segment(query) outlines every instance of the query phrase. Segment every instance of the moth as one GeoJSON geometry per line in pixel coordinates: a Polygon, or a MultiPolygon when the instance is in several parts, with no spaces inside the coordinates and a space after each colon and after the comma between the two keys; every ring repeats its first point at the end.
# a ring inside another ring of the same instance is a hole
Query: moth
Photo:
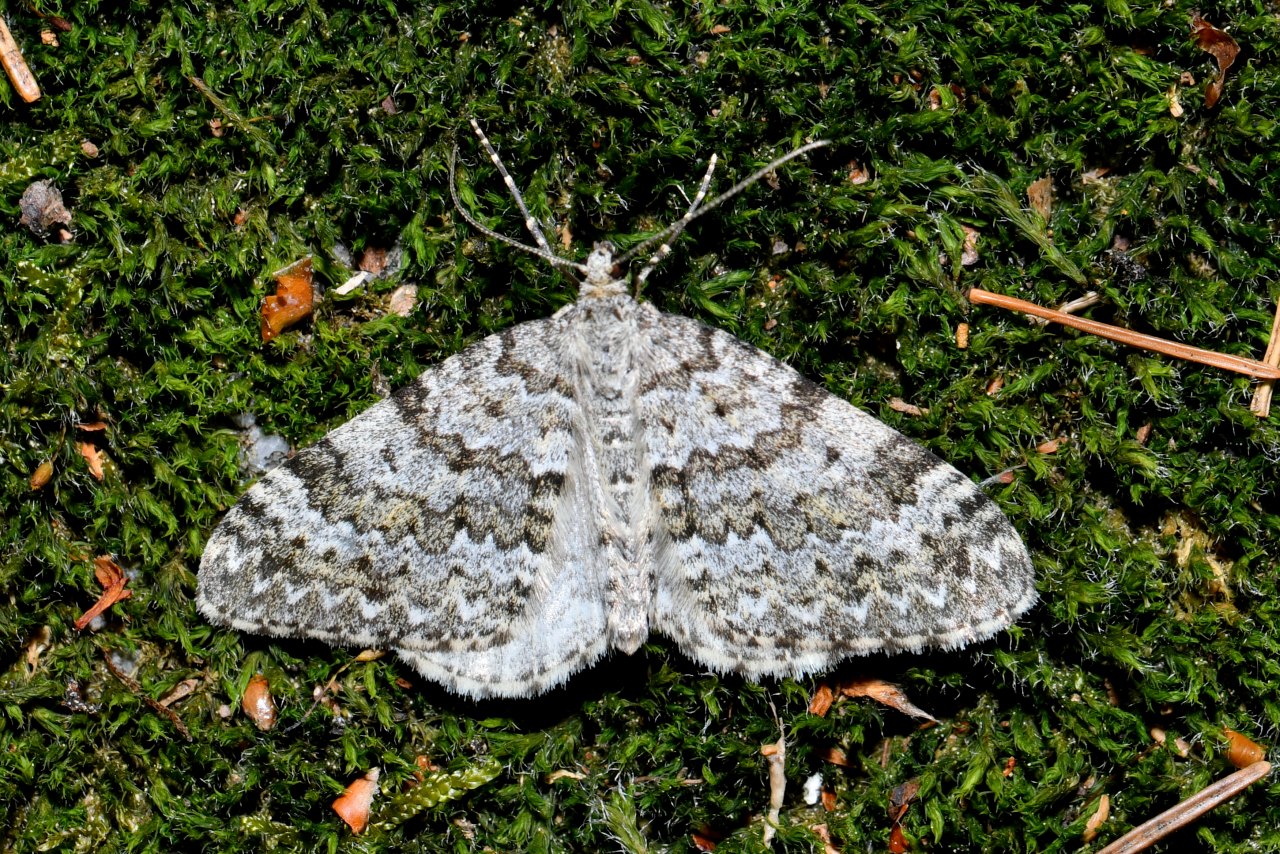
{"type": "Polygon", "coordinates": [[[714,156],[684,217],[621,256],[602,242],[581,262],[555,255],[488,139],[471,123],[516,200],[536,247],[497,234],[476,221],[459,201],[453,162],[449,185],[459,213],[479,232],[580,274],[579,298],[550,317],[513,326],[454,355],[264,476],[245,493],[211,535],[201,560],[197,602],[210,621],[249,632],[393,649],[423,676],[468,697],[527,696],[547,691],[614,650],[631,654],[655,631],[705,667],[757,679],[824,671],[851,654],[967,645],[1005,628],[1035,602],[1034,573],[1026,548],[1005,516],[971,480],[918,445],[758,349],[695,320],[663,312],[629,295],[654,269],[689,222],[822,141],[802,146],[708,201],[714,156]],[[613,272],[656,245],[657,249],[631,281],[613,272]]]}

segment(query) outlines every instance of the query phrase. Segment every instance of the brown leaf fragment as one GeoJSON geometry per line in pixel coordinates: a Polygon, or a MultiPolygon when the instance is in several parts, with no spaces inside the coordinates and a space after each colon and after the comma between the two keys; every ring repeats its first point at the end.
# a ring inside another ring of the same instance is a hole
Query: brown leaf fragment
{"type": "Polygon", "coordinates": [[[377,277],[386,269],[388,260],[388,249],[380,247],[367,247],[358,261],[358,269],[377,277]]]}
{"type": "Polygon", "coordinates": [[[1009,756],[1002,770],[1002,776],[1006,778],[1011,777],[1016,767],[1016,758],[1012,756],[1009,756]]]}
{"type": "Polygon", "coordinates": [[[275,295],[267,296],[263,301],[261,334],[264,342],[270,341],[286,329],[311,314],[314,302],[312,258],[307,257],[274,274],[278,289],[275,295]]]}
{"type": "Polygon", "coordinates": [[[898,687],[882,680],[872,679],[847,681],[841,684],[840,690],[846,697],[867,697],[901,712],[909,716],[923,719],[936,723],[936,718],[914,705],[898,687]]]}
{"type": "Polygon", "coordinates": [[[399,111],[393,96],[389,95],[384,98],[380,105],[381,109],[388,115],[396,115],[399,111]]]}
{"type": "Polygon", "coordinates": [[[1027,191],[1028,200],[1033,210],[1037,212],[1046,223],[1050,221],[1054,199],[1052,178],[1047,175],[1029,184],[1027,191]]]}
{"type": "Polygon", "coordinates": [[[56,47],[60,46],[57,35],[53,30],[43,29],[40,34],[42,44],[47,46],[56,47]]]}
{"type": "Polygon", "coordinates": [[[103,481],[104,475],[101,453],[94,444],[87,442],[77,442],[78,451],[87,463],[90,473],[97,481],[103,481]]]}
{"type": "Polygon", "coordinates": [[[849,172],[848,175],[848,181],[853,185],[860,185],[868,183],[871,180],[869,172],[857,161],[851,161],[848,165],[849,172]]]}
{"type": "Polygon", "coordinates": [[[95,618],[104,612],[116,602],[132,597],[132,591],[126,588],[127,578],[119,566],[108,556],[94,557],[95,577],[104,589],[96,603],[72,624],[78,630],[82,630],[95,618]]]}
{"type": "Polygon", "coordinates": [[[828,789],[823,789],[821,793],[821,801],[824,811],[831,812],[837,808],[837,801],[836,794],[832,791],[828,789]]]}
{"type": "Polygon", "coordinates": [[[1238,732],[1230,729],[1225,729],[1224,733],[1228,742],[1226,754],[1228,761],[1237,768],[1245,768],[1265,758],[1265,748],[1238,732]]]}
{"type": "Polygon", "coordinates": [[[54,469],[52,460],[46,460],[39,465],[31,475],[29,483],[31,491],[37,491],[44,487],[50,480],[54,469]]]}
{"type": "Polygon", "coordinates": [[[19,201],[21,216],[19,222],[40,238],[47,238],[51,232],[59,231],[58,226],[69,226],[73,217],[70,212],[64,205],[61,193],[51,180],[33,182],[24,192],[19,201]]]}
{"type": "Polygon", "coordinates": [[[819,685],[812,698],[808,708],[809,713],[819,716],[825,716],[829,710],[834,700],[834,694],[829,684],[825,682],[819,684],[819,685]]]}
{"type": "Polygon", "coordinates": [[[849,766],[849,761],[846,752],[841,748],[832,746],[820,755],[827,761],[840,766],[849,766]]]}
{"type": "Polygon", "coordinates": [[[96,422],[80,423],[76,429],[87,432],[98,432],[106,430],[107,424],[102,421],[94,421],[96,422]]]}
{"type": "Polygon", "coordinates": [[[714,25],[710,30],[710,34],[715,35],[723,35],[731,32],[731,27],[724,25],[714,25]]]}
{"type": "Polygon", "coordinates": [[[167,708],[191,695],[200,684],[200,680],[195,678],[189,678],[180,682],[168,693],[158,701],[160,705],[167,708]]]}
{"type": "Polygon", "coordinates": [[[966,267],[971,266],[977,263],[980,258],[977,246],[980,234],[976,229],[966,225],[961,225],[964,233],[964,238],[961,261],[961,266],[966,267]]]}
{"type": "Polygon", "coordinates": [[[241,707],[244,712],[255,724],[262,731],[268,731],[275,727],[277,719],[277,710],[270,689],[268,681],[264,675],[258,673],[251,678],[242,697],[241,707]]]}
{"type": "Polygon", "coordinates": [[[910,403],[899,397],[892,397],[889,402],[890,409],[913,417],[921,417],[927,415],[929,410],[910,403]]]}
{"type": "Polygon", "coordinates": [[[963,350],[968,348],[970,328],[969,324],[963,322],[957,325],[955,337],[957,348],[963,350]]]}
{"type": "Polygon", "coordinates": [[[26,655],[25,659],[28,667],[28,675],[33,675],[38,668],[40,656],[52,645],[52,629],[47,625],[42,627],[34,633],[26,648],[26,655]]]}
{"type": "Polygon", "coordinates": [[[1227,72],[1233,64],[1240,52],[1239,44],[1226,32],[1217,28],[1204,19],[1197,13],[1193,13],[1191,20],[1191,35],[1198,48],[1211,54],[1217,62],[1219,75],[1205,85],[1205,106],[1212,109],[1219,100],[1223,92],[1227,72]]]}
{"type": "Polygon", "coordinates": [[[351,783],[346,789],[343,794],[333,801],[332,808],[351,829],[353,833],[360,834],[368,824],[372,801],[378,790],[378,780],[380,776],[380,768],[370,768],[364,776],[351,783]]]}

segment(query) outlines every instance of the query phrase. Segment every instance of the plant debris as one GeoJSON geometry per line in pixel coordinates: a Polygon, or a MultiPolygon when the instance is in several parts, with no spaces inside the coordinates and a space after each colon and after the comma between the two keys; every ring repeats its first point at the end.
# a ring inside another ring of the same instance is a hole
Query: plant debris
{"type": "Polygon", "coordinates": [[[1217,104],[1224,90],[1227,73],[1234,63],[1240,52],[1239,44],[1226,32],[1214,26],[1200,16],[1198,12],[1192,14],[1191,25],[1192,38],[1200,49],[1211,54],[1217,62],[1219,74],[1205,85],[1205,106],[1211,109],[1217,104]]]}
{"type": "Polygon", "coordinates": [[[312,259],[307,257],[274,274],[278,289],[275,294],[264,298],[262,309],[262,319],[261,334],[263,342],[269,342],[286,329],[312,314],[314,302],[312,259]]]}
{"type": "Polygon", "coordinates": [[[73,623],[76,629],[82,631],[97,617],[117,602],[132,597],[132,591],[126,588],[127,578],[122,570],[110,556],[105,555],[94,558],[95,578],[104,589],[96,603],[73,623]]]}

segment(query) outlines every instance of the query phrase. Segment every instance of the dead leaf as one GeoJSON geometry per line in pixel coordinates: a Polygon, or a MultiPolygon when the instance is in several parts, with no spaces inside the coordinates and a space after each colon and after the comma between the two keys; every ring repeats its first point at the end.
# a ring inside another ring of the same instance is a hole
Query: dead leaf
{"type": "Polygon", "coordinates": [[[57,35],[53,30],[41,30],[40,36],[42,44],[48,46],[56,47],[60,46],[57,35]]]}
{"type": "Polygon", "coordinates": [[[1231,764],[1237,768],[1244,768],[1265,758],[1265,751],[1263,747],[1240,733],[1230,729],[1225,729],[1224,734],[1228,740],[1227,757],[1231,764]]]}
{"type": "Polygon", "coordinates": [[[34,674],[38,667],[40,656],[52,645],[52,629],[47,625],[41,627],[32,637],[26,648],[26,662],[28,666],[28,675],[34,674]]]}
{"type": "Polygon", "coordinates": [[[349,785],[341,796],[332,803],[332,808],[356,835],[361,833],[368,824],[372,800],[378,791],[378,780],[380,776],[380,768],[370,768],[366,774],[349,785]]]}
{"type": "Polygon", "coordinates": [[[358,269],[369,273],[374,276],[381,274],[387,267],[388,249],[377,247],[367,247],[358,261],[358,269]]]}
{"type": "Polygon", "coordinates": [[[838,747],[830,747],[821,756],[827,761],[840,766],[849,766],[849,761],[846,752],[842,749],[838,747]]]}
{"type": "Polygon", "coordinates": [[[834,695],[831,688],[826,682],[820,683],[812,698],[808,708],[809,713],[819,716],[825,716],[829,710],[834,700],[834,695]]]}
{"type": "Polygon", "coordinates": [[[1110,809],[1109,796],[1104,793],[1099,797],[1096,809],[1087,821],[1082,836],[1082,841],[1086,843],[1090,842],[1097,836],[1098,830],[1108,818],[1110,809]]]}
{"type": "Polygon", "coordinates": [[[1046,223],[1050,221],[1054,197],[1052,177],[1045,176],[1029,184],[1027,191],[1028,200],[1033,210],[1037,212],[1046,223]]]}
{"type": "Polygon", "coordinates": [[[955,337],[957,348],[963,350],[968,348],[970,327],[968,323],[963,322],[957,325],[955,337]]]}
{"type": "Polygon", "coordinates": [[[901,398],[897,397],[892,397],[889,402],[890,409],[914,417],[921,417],[928,414],[929,410],[915,405],[905,401],[901,398]]]}
{"type": "Polygon", "coordinates": [[[77,447],[81,455],[85,460],[87,464],[91,475],[98,481],[102,481],[104,477],[103,467],[101,454],[94,444],[87,442],[77,442],[77,447]]]}
{"type": "Polygon", "coordinates": [[[967,267],[976,264],[979,259],[979,254],[977,249],[977,245],[980,234],[977,230],[965,225],[961,225],[965,235],[964,240],[961,261],[961,266],[967,267]]]}
{"type": "Polygon", "coordinates": [[[1002,776],[1006,778],[1011,777],[1016,767],[1016,757],[1010,756],[1006,761],[1002,771],[1002,776]]]}
{"type": "Polygon", "coordinates": [[[691,832],[691,838],[694,845],[697,850],[703,852],[711,852],[716,850],[718,844],[717,839],[712,836],[711,831],[704,829],[697,831],[691,832]]]}
{"type": "Polygon", "coordinates": [[[274,274],[277,285],[277,294],[265,298],[263,303],[261,333],[263,342],[270,341],[284,330],[311,314],[314,302],[312,258],[307,257],[274,274]]]}
{"type": "Polygon", "coordinates": [[[396,115],[399,111],[393,96],[388,95],[380,104],[382,110],[389,115],[396,115]]]}
{"type": "Polygon", "coordinates": [[[250,680],[242,697],[242,709],[261,731],[268,731],[275,727],[277,719],[277,710],[270,689],[268,681],[261,673],[254,675],[250,680]]]}
{"type": "Polygon", "coordinates": [[[104,589],[96,603],[72,624],[78,630],[83,630],[91,621],[117,602],[131,597],[133,591],[126,589],[127,578],[119,566],[108,556],[94,557],[95,578],[104,589]]]}
{"type": "Polygon", "coordinates": [[[1067,443],[1067,439],[1059,437],[1042,443],[1036,447],[1037,453],[1046,455],[1056,453],[1061,447],[1067,443]]]}
{"type": "Polygon", "coordinates": [[[895,824],[900,822],[912,802],[916,800],[921,785],[918,779],[912,779],[897,786],[891,791],[889,801],[889,817],[895,824]]]}
{"type": "Polygon", "coordinates": [[[402,317],[407,317],[413,310],[417,302],[418,286],[410,284],[406,284],[398,287],[392,294],[388,303],[388,308],[390,312],[402,317]]]}
{"type": "Polygon", "coordinates": [[[72,219],[70,211],[64,206],[62,196],[51,179],[32,183],[24,192],[19,201],[19,207],[22,213],[19,222],[39,237],[44,238],[48,237],[51,231],[61,231],[60,226],[69,226],[72,219]]]}
{"type": "Polygon", "coordinates": [[[160,705],[167,708],[191,695],[200,683],[200,679],[190,678],[177,684],[171,691],[158,701],[160,705]]]}
{"type": "Polygon", "coordinates": [[[52,460],[46,460],[38,466],[31,476],[29,481],[31,490],[36,491],[44,487],[50,481],[53,471],[53,464],[52,460]]]}
{"type": "Polygon", "coordinates": [[[821,793],[821,800],[824,810],[828,812],[834,811],[837,807],[837,800],[834,792],[824,788],[821,793]]]}
{"type": "Polygon", "coordinates": [[[731,32],[731,28],[725,25],[715,25],[710,30],[710,34],[715,35],[722,35],[731,32]]]}
{"type": "Polygon", "coordinates": [[[868,183],[870,180],[869,172],[856,161],[851,161],[848,166],[849,171],[848,178],[849,182],[854,185],[860,185],[868,183]]]}
{"type": "Polygon", "coordinates": [[[996,375],[988,384],[984,392],[989,396],[994,396],[1000,392],[1004,384],[1004,379],[1002,375],[996,375]]]}
{"type": "Polygon", "coordinates": [[[1180,102],[1178,86],[1175,84],[1169,86],[1166,92],[1166,97],[1169,103],[1169,112],[1175,118],[1180,118],[1185,112],[1180,102]]]}
{"type": "Polygon", "coordinates": [[[890,683],[876,679],[863,679],[842,683],[839,690],[848,698],[867,697],[901,712],[909,716],[923,719],[936,723],[936,718],[914,705],[898,687],[890,683]]]}
{"type": "Polygon", "coordinates": [[[107,424],[102,421],[94,421],[96,422],[82,423],[78,425],[76,429],[87,432],[98,432],[106,430],[107,424]]]}
{"type": "Polygon", "coordinates": [[[1218,77],[1206,83],[1205,96],[1205,106],[1212,109],[1219,100],[1223,92],[1227,72],[1241,51],[1239,45],[1229,34],[1215,27],[1204,19],[1197,13],[1193,13],[1191,20],[1191,33],[1197,47],[1213,56],[1218,64],[1218,77]]]}

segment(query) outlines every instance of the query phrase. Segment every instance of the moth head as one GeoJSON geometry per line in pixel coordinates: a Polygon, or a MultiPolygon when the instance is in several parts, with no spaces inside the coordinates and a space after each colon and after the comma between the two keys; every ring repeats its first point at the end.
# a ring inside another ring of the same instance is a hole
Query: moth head
{"type": "Polygon", "coordinates": [[[627,284],[625,280],[616,276],[613,245],[608,242],[596,242],[584,265],[584,277],[581,284],[581,296],[601,297],[627,293],[627,284]]]}

